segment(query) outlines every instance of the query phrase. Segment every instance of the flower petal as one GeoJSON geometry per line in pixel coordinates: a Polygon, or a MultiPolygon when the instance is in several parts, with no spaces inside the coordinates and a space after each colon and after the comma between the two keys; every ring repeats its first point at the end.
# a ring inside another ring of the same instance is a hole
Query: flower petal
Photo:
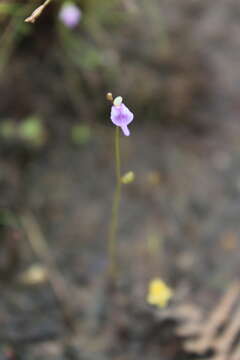
{"type": "Polygon", "coordinates": [[[132,112],[122,103],[120,106],[117,106],[113,105],[111,109],[111,119],[114,124],[120,126],[129,124],[133,120],[134,116],[132,112]]]}
{"type": "Polygon", "coordinates": [[[60,20],[68,27],[70,28],[74,28],[79,22],[81,18],[82,14],[81,10],[74,4],[68,3],[64,3],[61,9],[60,8],[59,16],[60,20]]]}
{"type": "Polygon", "coordinates": [[[130,134],[130,132],[127,126],[127,124],[126,126],[125,124],[121,126],[121,128],[125,136],[129,136],[130,134]]]}

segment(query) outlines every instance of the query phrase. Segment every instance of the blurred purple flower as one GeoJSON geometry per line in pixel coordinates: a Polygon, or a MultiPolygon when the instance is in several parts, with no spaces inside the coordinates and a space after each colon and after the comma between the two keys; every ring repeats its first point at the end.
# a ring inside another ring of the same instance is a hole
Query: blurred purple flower
{"type": "Polygon", "coordinates": [[[130,132],[127,125],[133,121],[134,115],[122,102],[120,105],[113,105],[111,109],[111,119],[113,123],[117,126],[121,127],[122,130],[125,136],[129,136],[130,134],[130,132]]]}
{"type": "Polygon", "coordinates": [[[66,2],[68,3],[63,4],[59,13],[59,18],[67,27],[72,28],[73,28],[78,25],[79,22],[81,18],[82,14],[81,10],[75,4],[66,2]]]}

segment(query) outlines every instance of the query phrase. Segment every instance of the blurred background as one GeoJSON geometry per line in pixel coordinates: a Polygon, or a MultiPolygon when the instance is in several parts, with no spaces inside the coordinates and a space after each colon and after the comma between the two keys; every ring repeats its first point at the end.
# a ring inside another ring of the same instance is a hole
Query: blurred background
{"type": "Polygon", "coordinates": [[[195,359],[194,355],[183,354],[178,340],[167,324],[156,325],[155,313],[146,308],[146,294],[149,281],[158,275],[171,286],[179,303],[191,301],[208,310],[239,274],[240,217],[240,130],[239,121],[240,99],[239,91],[240,79],[240,3],[234,0],[75,0],[71,2],[52,0],[33,24],[24,22],[41,3],[35,0],[0,0],[0,9],[0,245],[0,359],[74,359],[195,359]],[[104,96],[109,91],[124,98],[124,102],[135,114],[130,137],[121,137],[123,172],[133,170],[137,180],[124,187],[121,204],[118,249],[120,277],[117,291],[108,296],[104,283],[107,261],[106,244],[114,185],[114,127],[110,120],[110,106],[104,96]],[[74,13],[65,13],[70,5],[74,13]]]}

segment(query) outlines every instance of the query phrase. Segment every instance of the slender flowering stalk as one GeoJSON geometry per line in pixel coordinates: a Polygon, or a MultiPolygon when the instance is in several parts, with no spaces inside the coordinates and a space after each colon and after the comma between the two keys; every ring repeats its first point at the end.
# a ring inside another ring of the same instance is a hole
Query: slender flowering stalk
{"type": "Polygon", "coordinates": [[[118,97],[113,100],[112,94],[108,93],[106,97],[109,100],[113,102],[111,110],[111,121],[116,125],[115,134],[115,164],[116,180],[116,184],[113,202],[112,209],[112,214],[110,224],[108,244],[108,251],[110,264],[109,265],[109,274],[112,279],[116,277],[116,244],[118,225],[119,214],[119,210],[121,195],[121,189],[123,181],[122,182],[121,169],[120,142],[120,128],[121,128],[125,136],[129,136],[130,132],[128,128],[128,124],[133,120],[134,116],[132,112],[122,103],[122,97],[118,97]]]}
{"type": "Polygon", "coordinates": [[[116,242],[118,226],[119,209],[121,194],[121,175],[120,177],[121,169],[120,146],[119,127],[116,127],[115,132],[115,155],[116,177],[116,184],[113,201],[112,210],[109,233],[108,247],[109,261],[109,274],[111,278],[114,278],[116,274],[116,242]]]}

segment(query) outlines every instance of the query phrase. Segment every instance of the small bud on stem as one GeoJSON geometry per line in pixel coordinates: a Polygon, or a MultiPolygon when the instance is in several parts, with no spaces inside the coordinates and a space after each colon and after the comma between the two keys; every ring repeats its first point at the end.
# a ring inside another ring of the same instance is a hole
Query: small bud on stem
{"type": "Polygon", "coordinates": [[[121,182],[124,184],[128,184],[132,183],[135,179],[135,174],[132,172],[134,171],[130,171],[128,172],[121,177],[121,182]]]}
{"type": "Polygon", "coordinates": [[[111,92],[108,92],[106,95],[106,99],[109,101],[113,102],[113,96],[111,92]]]}
{"type": "Polygon", "coordinates": [[[115,106],[120,106],[122,104],[123,98],[120,96],[118,96],[114,99],[113,104],[115,106]]]}

